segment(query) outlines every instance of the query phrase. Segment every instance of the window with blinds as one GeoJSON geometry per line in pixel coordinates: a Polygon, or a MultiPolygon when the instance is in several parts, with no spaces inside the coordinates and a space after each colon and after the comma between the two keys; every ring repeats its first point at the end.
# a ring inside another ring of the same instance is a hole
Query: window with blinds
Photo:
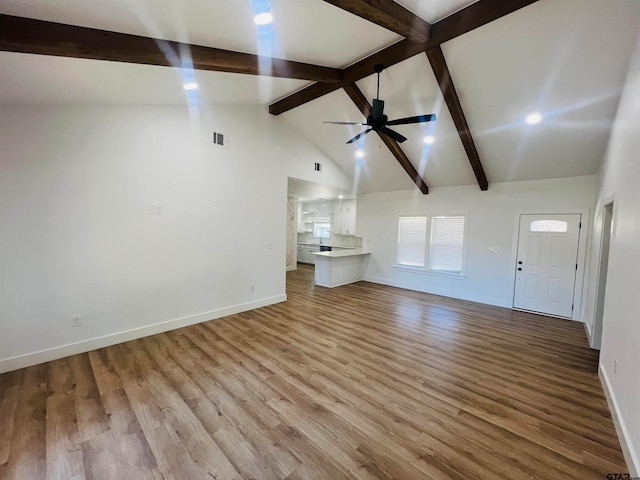
{"type": "Polygon", "coordinates": [[[436,271],[459,273],[463,271],[464,250],[465,217],[461,215],[456,216],[433,216],[431,221],[430,256],[430,260],[429,269],[436,271]]]}
{"type": "Polygon", "coordinates": [[[427,216],[400,216],[399,221],[397,264],[399,265],[415,267],[425,267],[427,227],[427,216]]]}

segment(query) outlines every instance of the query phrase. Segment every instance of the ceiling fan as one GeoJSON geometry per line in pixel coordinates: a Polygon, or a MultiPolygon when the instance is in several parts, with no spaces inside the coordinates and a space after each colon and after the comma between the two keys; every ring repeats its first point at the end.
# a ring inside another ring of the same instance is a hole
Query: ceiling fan
{"type": "Polygon", "coordinates": [[[391,129],[387,126],[401,125],[434,121],[436,120],[436,114],[430,114],[407,117],[389,121],[387,115],[384,115],[384,101],[379,99],[380,79],[380,73],[384,70],[384,65],[377,63],[374,67],[374,72],[378,74],[377,81],[377,94],[373,102],[372,114],[368,116],[365,123],[357,122],[340,122],[326,121],[322,123],[346,125],[361,125],[369,127],[368,129],[355,136],[346,143],[349,144],[354,142],[368,133],[372,131],[381,131],[399,143],[406,141],[406,137],[391,129]]]}

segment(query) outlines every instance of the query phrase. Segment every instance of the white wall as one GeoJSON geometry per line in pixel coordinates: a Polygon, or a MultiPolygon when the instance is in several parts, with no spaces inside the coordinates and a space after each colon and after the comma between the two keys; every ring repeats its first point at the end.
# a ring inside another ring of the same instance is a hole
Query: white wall
{"type": "Polygon", "coordinates": [[[287,176],[344,187],[350,186],[346,177],[328,158],[288,133],[286,126],[262,107],[211,106],[191,115],[186,108],[165,106],[142,107],[2,107],[0,113],[0,372],[162,330],[285,299],[285,268],[287,176]],[[224,133],[229,141],[229,149],[212,145],[212,130],[224,133]],[[84,325],[71,329],[71,318],[79,315],[84,325]],[[322,174],[312,171],[315,160],[323,163],[322,174]],[[148,213],[160,206],[162,214],[148,213]]]}
{"type": "Polygon", "coordinates": [[[603,331],[600,361],[601,376],[618,422],[617,426],[622,438],[623,450],[634,475],[640,475],[640,301],[639,293],[640,281],[640,38],[624,88],[599,181],[595,226],[596,235],[592,246],[591,259],[594,270],[589,282],[587,300],[587,321],[592,331],[597,279],[595,274],[601,239],[602,209],[608,202],[614,201],[613,223],[603,319],[603,331]],[[619,365],[614,369],[616,359],[619,365]]]}
{"type": "MultiPolygon", "coordinates": [[[[517,218],[520,213],[592,212],[595,196],[596,180],[594,175],[574,178],[489,184],[489,190],[482,193],[477,186],[433,188],[427,196],[417,191],[401,191],[363,195],[358,201],[357,232],[364,237],[363,247],[372,251],[365,275],[365,280],[506,307],[512,307],[517,230],[517,218]],[[464,278],[412,272],[395,268],[397,248],[398,216],[405,214],[451,214],[464,213],[468,215],[466,274],[464,278]],[[499,247],[499,254],[488,253],[489,247],[499,247]]],[[[583,219],[582,239],[588,231],[588,214],[583,219]]]]}

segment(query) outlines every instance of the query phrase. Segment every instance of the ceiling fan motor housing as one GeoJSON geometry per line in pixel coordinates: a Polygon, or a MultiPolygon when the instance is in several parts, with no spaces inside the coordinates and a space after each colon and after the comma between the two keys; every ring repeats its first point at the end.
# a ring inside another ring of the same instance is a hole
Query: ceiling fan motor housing
{"type": "Polygon", "coordinates": [[[367,118],[367,125],[372,127],[376,131],[385,126],[388,120],[388,116],[386,115],[382,115],[382,117],[377,118],[377,119],[372,116],[374,115],[369,115],[367,118]]]}

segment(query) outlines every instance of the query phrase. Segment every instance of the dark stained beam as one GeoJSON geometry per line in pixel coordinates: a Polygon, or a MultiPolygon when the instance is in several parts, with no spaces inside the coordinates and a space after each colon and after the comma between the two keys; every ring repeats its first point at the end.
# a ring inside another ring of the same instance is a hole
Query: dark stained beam
{"type": "Polygon", "coordinates": [[[480,0],[465,8],[443,19],[432,26],[431,38],[426,48],[431,48],[457,37],[512,13],[522,8],[534,3],[539,0],[480,0]]]}
{"type": "Polygon", "coordinates": [[[471,134],[448,68],[441,47],[438,46],[425,51],[437,80],[467,155],[481,190],[488,190],[488,182],[471,134]]]}
{"type": "Polygon", "coordinates": [[[378,63],[384,64],[387,68],[420,53],[500,18],[531,4],[539,0],[479,0],[479,1],[432,25],[431,36],[426,42],[413,42],[406,39],[396,43],[344,69],[342,81],[329,85],[317,83],[311,85],[270,105],[269,110],[270,114],[278,115],[313,100],[372,74],[374,65],[378,63]]]}
{"type": "MultiPolygon", "coordinates": [[[[381,132],[376,132],[412,180],[423,194],[428,194],[428,187],[426,183],[417,171],[397,142],[381,132]]],[[[354,83],[343,87],[345,91],[364,116],[366,117],[372,114],[372,107],[360,89],[354,83]]]]}
{"type": "Polygon", "coordinates": [[[269,114],[278,115],[335,91],[358,80],[373,74],[375,65],[380,63],[388,67],[422,52],[426,49],[426,43],[415,43],[405,39],[382,50],[362,60],[343,70],[343,81],[334,84],[320,83],[315,83],[275,102],[269,106],[269,114]]]}
{"type": "Polygon", "coordinates": [[[327,67],[249,54],[146,37],[6,15],[0,15],[0,51],[5,51],[132,63],[176,67],[191,67],[198,70],[206,70],[307,80],[330,83],[338,83],[341,79],[341,70],[327,67]]]}
{"type": "Polygon", "coordinates": [[[341,82],[331,84],[319,82],[315,83],[277,101],[269,106],[269,113],[276,115],[281,114],[353,83],[374,73],[374,66],[379,63],[388,67],[405,59],[423,52],[425,43],[415,43],[405,39],[356,63],[350,67],[342,71],[343,79],[341,82]],[[349,80],[346,80],[345,76],[349,76],[349,80]],[[401,60],[396,61],[399,57],[401,60]]]}
{"type": "Polygon", "coordinates": [[[431,25],[399,4],[392,0],[324,0],[324,1],[340,8],[389,30],[394,32],[415,42],[423,42],[429,39],[431,25]]]}

